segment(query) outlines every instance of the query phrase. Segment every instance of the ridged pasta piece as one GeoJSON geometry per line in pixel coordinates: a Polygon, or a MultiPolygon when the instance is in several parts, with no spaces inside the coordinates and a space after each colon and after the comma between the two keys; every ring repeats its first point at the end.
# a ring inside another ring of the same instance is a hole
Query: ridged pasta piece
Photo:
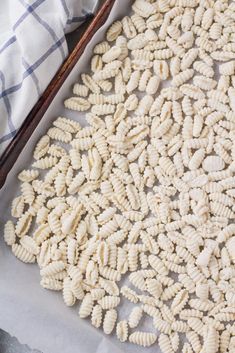
{"type": "Polygon", "coordinates": [[[101,326],[102,320],[102,309],[100,305],[98,304],[93,307],[91,317],[91,321],[92,325],[96,327],[97,328],[99,328],[101,326]]]}
{"type": "Polygon", "coordinates": [[[121,293],[125,298],[131,302],[136,304],[138,301],[139,300],[138,297],[137,293],[128,287],[127,286],[123,286],[121,289],[121,293]]]}
{"type": "Polygon", "coordinates": [[[52,262],[43,268],[42,268],[40,272],[41,276],[51,276],[60,272],[64,270],[65,266],[65,264],[61,261],[56,261],[52,262]]]}
{"type": "MultiPolygon", "coordinates": [[[[84,85],[87,86],[92,93],[99,94],[100,92],[100,88],[96,81],[95,83],[94,77],[91,77],[90,75],[83,73],[82,75],[81,73],[81,78],[84,85]]],[[[86,105],[87,105],[87,101],[84,99],[81,100],[83,101],[79,100],[78,102],[82,102],[86,105]]]]}
{"type": "Polygon", "coordinates": [[[11,246],[15,243],[16,239],[15,227],[12,221],[10,220],[6,222],[4,226],[4,241],[5,241],[7,245],[11,246]]]}
{"type": "Polygon", "coordinates": [[[92,298],[90,293],[87,293],[83,299],[81,303],[81,305],[79,309],[79,314],[80,318],[85,318],[89,316],[92,312],[93,307],[94,303],[93,299],[92,298]]]}
{"type": "Polygon", "coordinates": [[[152,345],[156,342],[157,338],[157,337],[154,333],[137,331],[135,332],[133,332],[129,337],[129,342],[145,347],[148,347],[152,345]]]}
{"type": "MultiPolygon", "coordinates": [[[[188,69],[193,64],[196,59],[198,55],[198,50],[197,48],[193,48],[186,52],[186,53],[183,57],[181,63],[181,69],[184,70],[188,69]]],[[[195,67],[194,69],[196,69],[195,67]]]]}
{"type": "Polygon", "coordinates": [[[72,290],[71,283],[71,279],[69,277],[65,277],[63,281],[63,297],[64,301],[67,306],[73,306],[75,303],[76,298],[75,297],[72,290]]]}
{"type": "Polygon", "coordinates": [[[214,76],[214,72],[213,68],[212,68],[208,65],[202,61],[195,61],[193,65],[193,68],[201,74],[206,77],[211,78],[214,76]]]}
{"type": "Polygon", "coordinates": [[[104,41],[99,43],[94,47],[93,52],[96,54],[103,54],[110,49],[110,46],[108,42],[106,41],[104,41]]]}
{"type": "Polygon", "coordinates": [[[208,329],[208,333],[207,331],[206,336],[203,347],[205,350],[205,346],[208,353],[217,352],[218,352],[219,344],[219,335],[215,328],[213,327],[209,327],[208,329]]]}
{"type": "Polygon", "coordinates": [[[104,317],[103,326],[103,330],[105,334],[111,334],[115,326],[115,325],[117,318],[117,313],[115,309],[112,309],[107,311],[104,317]]]}
{"type": "Polygon", "coordinates": [[[204,90],[208,90],[208,91],[216,87],[216,81],[208,77],[202,76],[196,75],[198,76],[194,76],[193,80],[193,84],[198,87],[204,90]]]}
{"type": "Polygon", "coordinates": [[[105,291],[112,296],[118,296],[119,294],[119,289],[115,281],[111,281],[106,279],[103,279],[101,276],[99,279],[99,283],[102,289],[103,287],[105,291]]]}
{"type": "Polygon", "coordinates": [[[56,165],[58,161],[57,157],[56,157],[51,156],[47,157],[39,159],[35,162],[34,162],[32,166],[36,168],[43,169],[48,169],[56,165]]]}
{"type": "Polygon", "coordinates": [[[185,342],[182,349],[182,353],[193,353],[193,350],[190,344],[186,342],[186,344],[185,342]]]}
{"type": "Polygon", "coordinates": [[[187,69],[181,72],[177,75],[173,77],[172,84],[175,86],[180,86],[184,83],[191,79],[192,78],[194,74],[194,70],[192,69],[187,69]]]}
{"type": "Polygon", "coordinates": [[[121,53],[121,48],[117,46],[115,46],[111,47],[104,55],[103,53],[102,59],[104,63],[108,63],[111,62],[119,57],[121,53]]]}
{"type": "Polygon", "coordinates": [[[116,330],[116,334],[118,339],[122,342],[123,342],[127,341],[128,337],[128,324],[126,320],[122,320],[117,323],[116,330]]]}
{"type": "Polygon", "coordinates": [[[186,336],[190,344],[194,347],[196,351],[200,351],[201,349],[201,344],[199,336],[196,332],[192,331],[190,331],[186,333],[186,336]]]}
{"type": "Polygon", "coordinates": [[[120,59],[118,60],[123,60],[127,58],[128,58],[128,52],[127,43],[127,39],[123,36],[119,36],[116,41],[116,45],[120,48],[121,52],[118,58],[120,59]]]}
{"type": "Polygon", "coordinates": [[[20,239],[20,243],[24,249],[26,249],[29,253],[34,255],[38,255],[39,251],[39,247],[33,238],[25,235],[20,239]]]}
{"type": "Polygon", "coordinates": [[[189,169],[192,170],[196,170],[200,167],[201,163],[204,163],[205,151],[202,147],[201,149],[196,150],[192,157],[191,158],[188,164],[189,169]]]}
{"type": "Polygon", "coordinates": [[[18,175],[18,179],[22,181],[23,182],[30,182],[37,178],[39,176],[39,172],[36,170],[32,170],[28,169],[30,170],[25,170],[21,171],[18,175]]]}
{"type": "Polygon", "coordinates": [[[13,199],[11,207],[11,215],[16,218],[18,218],[22,216],[24,209],[25,204],[23,196],[18,196],[13,199]]]}
{"type": "Polygon", "coordinates": [[[43,288],[51,290],[60,291],[62,290],[63,286],[63,282],[59,280],[52,278],[46,277],[42,277],[40,284],[43,288]]]}
{"type": "Polygon", "coordinates": [[[146,23],[142,16],[136,13],[134,13],[131,17],[131,19],[137,31],[137,32],[142,33],[146,28],[146,23]]]}
{"type": "Polygon", "coordinates": [[[146,18],[155,13],[155,9],[153,5],[144,0],[136,0],[132,6],[132,9],[134,12],[142,17],[146,18]]]}
{"type": "Polygon", "coordinates": [[[73,89],[73,93],[81,97],[87,97],[89,89],[84,85],[77,83],[75,85],[74,83],[73,89]]]}
{"type": "Polygon", "coordinates": [[[17,258],[23,262],[28,263],[34,263],[35,261],[35,256],[31,253],[26,250],[22,245],[18,244],[13,244],[12,247],[12,252],[17,258]]]}
{"type": "MultiPolygon", "coordinates": [[[[95,72],[100,70],[101,68],[102,70],[103,64],[101,56],[97,55],[94,55],[91,60],[91,71],[95,72]]],[[[73,89],[73,93],[74,93],[75,89],[73,89]]],[[[83,96],[85,97],[88,95],[83,96]]],[[[84,86],[84,87],[88,88],[85,86],[84,86]]],[[[73,87],[75,88],[75,86],[73,87]]]]}
{"type": "Polygon", "coordinates": [[[28,212],[26,212],[19,218],[15,228],[15,231],[18,237],[22,237],[23,236],[27,233],[30,228],[32,221],[32,215],[28,212]]]}
{"type": "Polygon", "coordinates": [[[158,343],[159,341],[159,346],[162,352],[165,353],[173,353],[174,351],[172,347],[172,346],[169,336],[163,333],[161,333],[159,337],[158,343]]]}
{"type": "Polygon", "coordinates": [[[193,331],[195,331],[198,335],[202,336],[203,334],[204,325],[201,319],[197,318],[198,317],[188,318],[188,323],[189,327],[191,327],[193,331]]]}
{"type": "MultiPolygon", "coordinates": [[[[103,69],[97,72],[93,75],[94,80],[96,81],[105,80],[116,76],[120,67],[121,67],[121,61],[117,60],[115,60],[105,65],[103,69]]],[[[93,92],[95,93],[99,93],[99,91],[97,92],[93,92]]]]}
{"type": "Polygon", "coordinates": [[[153,323],[155,328],[159,331],[166,334],[170,334],[171,330],[171,325],[166,321],[156,316],[155,318],[154,316],[153,323]]]}
{"type": "Polygon", "coordinates": [[[168,78],[169,74],[169,70],[167,62],[162,60],[155,60],[154,63],[154,71],[155,73],[160,79],[165,80],[168,78]]]}
{"type": "Polygon", "coordinates": [[[204,98],[204,94],[202,90],[198,87],[195,86],[191,84],[184,84],[180,87],[180,91],[187,96],[194,99],[199,99],[204,98]]]}
{"type": "Polygon", "coordinates": [[[220,349],[221,353],[225,353],[227,350],[229,346],[230,338],[230,332],[226,330],[225,330],[221,333],[220,338],[220,349]]]}
{"type": "Polygon", "coordinates": [[[32,186],[29,182],[23,182],[25,183],[21,184],[21,189],[23,198],[25,203],[29,204],[30,205],[32,204],[35,198],[35,194],[32,186]]]}
{"type": "Polygon", "coordinates": [[[106,35],[106,39],[110,42],[114,41],[119,35],[121,33],[122,29],[122,22],[118,21],[115,22],[111,25],[107,31],[106,35]]]}
{"type": "Polygon", "coordinates": [[[49,136],[45,135],[41,137],[41,138],[38,142],[34,150],[33,154],[34,158],[38,160],[39,159],[44,156],[47,152],[49,148],[50,143],[50,139],[49,136]]]}
{"type": "Polygon", "coordinates": [[[137,327],[140,321],[143,314],[143,311],[141,307],[134,307],[131,312],[129,316],[128,322],[130,327],[130,328],[134,328],[137,327]]]}
{"type": "Polygon", "coordinates": [[[150,78],[146,87],[146,92],[151,95],[156,93],[158,89],[160,81],[161,80],[157,77],[159,76],[154,76],[150,78]]]}
{"type": "Polygon", "coordinates": [[[112,309],[118,306],[120,302],[120,298],[118,296],[114,296],[110,295],[111,296],[105,296],[98,301],[99,305],[100,304],[102,308],[103,309],[107,310],[108,309],[112,309]]]}
{"type": "Polygon", "coordinates": [[[72,97],[64,101],[65,107],[69,109],[73,110],[82,111],[80,112],[88,110],[90,108],[90,104],[89,101],[85,100],[84,98],[76,97],[72,97]]]}

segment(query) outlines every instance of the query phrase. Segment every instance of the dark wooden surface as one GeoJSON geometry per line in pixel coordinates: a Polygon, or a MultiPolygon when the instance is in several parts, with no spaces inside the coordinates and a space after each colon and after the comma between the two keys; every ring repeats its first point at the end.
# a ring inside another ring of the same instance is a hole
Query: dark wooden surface
{"type": "MultiPolygon", "coordinates": [[[[26,121],[23,125],[21,130],[12,143],[8,148],[0,159],[0,187],[1,189],[7,175],[24,146],[31,134],[31,133],[36,127],[59,88],[79,58],[84,48],[98,28],[102,25],[109,13],[115,0],[108,0],[110,1],[101,0],[101,4],[104,4],[100,11],[94,19],[89,20],[72,33],[67,35],[66,37],[70,54],[68,62],[64,63],[58,73],[49,86],[39,101],[33,109],[26,121]],[[82,38],[83,44],[77,43],[87,29],[90,32],[82,38]],[[20,141],[21,136],[26,139],[21,144],[20,141]],[[35,121],[29,126],[29,122],[31,118],[35,121]],[[92,28],[88,29],[90,25],[92,28]],[[98,20],[96,19],[99,14],[98,20]]],[[[43,353],[40,351],[30,347],[26,344],[20,343],[16,337],[13,337],[8,333],[0,329],[0,353],[43,353]]]]}

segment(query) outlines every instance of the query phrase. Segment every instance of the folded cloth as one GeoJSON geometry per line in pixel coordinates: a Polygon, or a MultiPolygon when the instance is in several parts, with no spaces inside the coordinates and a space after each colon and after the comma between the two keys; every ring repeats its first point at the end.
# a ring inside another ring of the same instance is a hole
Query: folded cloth
{"type": "Polygon", "coordinates": [[[17,0],[13,1],[1,0],[0,10],[5,10],[1,12],[1,20],[5,16],[7,20],[3,21],[0,28],[1,32],[0,41],[0,156],[17,132],[25,118],[49,83],[68,54],[68,49],[65,37],[65,34],[75,29],[94,12],[98,1],[96,0],[17,0]],[[5,33],[4,30],[3,23],[5,27],[5,33]]]}

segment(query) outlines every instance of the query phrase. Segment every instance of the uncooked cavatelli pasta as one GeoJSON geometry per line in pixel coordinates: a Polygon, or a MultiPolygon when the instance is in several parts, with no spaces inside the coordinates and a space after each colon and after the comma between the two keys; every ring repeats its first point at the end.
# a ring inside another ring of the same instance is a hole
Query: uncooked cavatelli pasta
{"type": "Polygon", "coordinates": [[[79,315],[81,318],[85,318],[89,316],[91,316],[90,315],[92,311],[94,302],[90,294],[86,294],[81,303],[81,305],[79,309],[79,315]]]}
{"type": "Polygon", "coordinates": [[[95,72],[99,70],[102,69],[103,65],[102,58],[98,55],[94,55],[91,60],[91,69],[94,73],[95,72]]]}
{"type": "Polygon", "coordinates": [[[18,237],[22,237],[24,235],[29,231],[32,221],[32,215],[28,212],[27,212],[23,214],[18,220],[15,227],[15,231],[18,237]]]}
{"type": "Polygon", "coordinates": [[[184,83],[191,79],[192,78],[194,74],[194,70],[192,69],[187,69],[183,71],[182,72],[175,76],[174,77],[172,81],[172,84],[175,86],[180,86],[184,83]]]}
{"type": "Polygon", "coordinates": [[[126,320],[122,320],[117,323],[116,332],[117,338],[122,342],[123,342],[127,341],[128,337],[128,324],[126,320]]]}
{"type": "Polygon", "coordinates": [[[146,93],[150,95],[151,95],[155,94],[158,90],[160,82],[160,79],[157,75],[155,76],[150,77],[150,78],[147,84],[146,89],[146,93]]]}
{"type": "Polygon", "coordinates": [[[204,90],[208,91],[213,89],[216,85],[216,81],[208,77],[202,76],[196,75],[198,76],[194,76],[193,81],[194,85],[204,90]]]}
{"type": "Polygon", "coordinates": [[[170,342],[170,337],[167,335],[163,333],[161,333],[159,337],[159,344],[160,348],[163,353],[173,353],[174,351],[172,347],[171,340],[170,342]]]}
{"type": "Polygon", "coordinates": [[[197,99],[205,98],[203,97],[205,96],[203,92],[200,88],[195,86],[191,84],[184,84],[180,87],[180,91],[187,96],[196,100],[197,99]]]}
{"type": "MultiPolygon", "coordinates": [[[[97,72],[93,75],[95,81],[96,81],[105,80],[116,76],[120,67],[121,67],[121,61],[117,60],[115,60],[105,65],[103,69],[97,72]]],[[[94,90],[92,91],[95,93],[99,93],[99,90],[94,92],[94,90]]],[[[97,82],[93,82],[95,83],[97,82]]]]}
{"type": "Polygon", "coordinates": [[[62,281],[58,280],[54,278],[46,277],[45,278],[43,277],[40,282],[41,286],[46,289],[57,291],[61,291],[63,289],[63,285],[62,281]]]}
{"type": "Polygon", "coordinates": [[[149,69],[145,69],[147,70],[144,70],[141,76],[140,76],[138,88],[139,91],[146,91],[146,89],[148,82],[152,75],[151,71],[149,69]]]}
{"type": "Polygon", "coordinates": [[[81,97],[87,97],[89,89],[84,85],[77,83],[75,85],[74,83],[73,89],[73,93],[81,97]]]}
{"type": "Polygon", "coordinates": [[[137,327],[143,314],[143,311],[141,307],[134,307],[131,312],[129,318],[128,322],[130,327],[133,328],[137,327]]]}
{"type": "Polygon", "coordinates": [[[114,328],[117,318],[117,313],[115,309],[112,309],[107,311],[104,317],[103,325],[103,329],[105,334],[111,334],[114,328]]]}
{"type": "Polygon", "coordinates": [[[99,328],[101,326],[102,320],[102,309],[100,305],[98,304],[93,307],[91,317],[91,321],[92,325],[96,327],[97,328],[99,328]]]}
{"type": "Polygon", "coordinates": [[[46,135],[44,135],[39,141],[36,146],[34,150],[34,151],[33,155],[35,159],[39,159],[44,156],[47,152],[49,148],[50,142],[50,138],[46,135]]]}
{"type": "Polygon", "coordinates": [[[131,17],[131,19],[137,31],[137,32],[142,33],[146,28],[146,23],[142,16],[136,13],[134,13],[131,17]]]}
{"type": "Polygon", "coordinates": [[[73,293],[71,283],[72,282],[70,278],[69,277],[65,277],[63,281],[63,297],[64,301],[67,306],[73,306],[75,302],[76,299],[73,293]]]}
{"type": "Polygon", "coordinates": [[[15,228],[13,222],[9,220],[10,221],[7,221],[4,227],[4,241],[5,241],[7,245],[11,246],[15,243],[16,239],[15,228]]]}
{"type": "Polygon", "coordinates": [[[98,43],[94,48],[93,50],[95,54],[103,54],[110,49],[110,46],[108,42],[107,41],[103,41],[103,42],[98,43]]]}
{"type": "Polygon", "coordinates": [[[105,296],[101,299],[98,302],[104,310],[116,308],[119,304],[120,302],[120,298],[118,296],[114,296],[110,295],[111,296],[105,296]]]}
{"type": "MultiPolygon", "coordinates": [[[[104,63],[108,63],[111,62],[116,59],[119,58],[119,57],[121,53],[121,48],[117,46],[115,46],[111,47],[104,55],[103,53],[102,59],[104,63]]],[[[102,67],[100,67],[99,70],[92,70],[94,71],[98,71],[102,69],[102,67]]]]}
{"type": "Polygon", "coordinates": [[[234,6],[227,1],[205,1],[187,0],[169,1],[135,0],[124,18],[119,18],[106,30],[105,39],[94,46],[92,58],[86,58],[91,70],[81,73],[72,88],[73,92],[64,102],[66,108],[73,110],[74,120],[60,116],[54,120],[45,135],[40,138],[33,152],[34,161],[19,173],[20,191],[11,203],[11,215],[16,219],[7,221],[4,230],[4,240],[18,259],[28,263],[37,261],[40,271],[42,288],[61,291],[66,305],[71,306],[80,300],[79,317],[90,318],[93,327],[102,327],[106,335],[115,331],[119,341],[148,347],[156,342],[156,330],[160,332],[159,349],[164,353],[222,352],[233,351],[234,290],[235,232],[234,220],[235,172],[235,150],[233,146],[235,121],[234,6]],[[148,315],[148,320],[149,332],[141,331],[148,315]],[[130,316],[123,317],[125,311],[130,316]]]}
{"type": "Polygon", "coordinates": [[[65,266],[63,262],[61,261],[54,261],[43,268],[40,272],[42,276],[51,276],[60,272],[64,270],[65,266]]]}
{"type": "Polygon", "coordinates": [[[22,216],[24,209],[25,203],[24,198],[23,196],[19,196],[15,198],[14,198],[12,202],[11,209],[11,215],[16,218],[18,218],[22,216]]]}
{"type": "Polygon", "coordinates": [[[159,79],[166,80],[168,78],[169,74],[169,70],[167,62],[162,60],[155,60],[154,63],[154,71],[157,76],[161,78],[159,79]]]}
{"type": "Polygon", "coordinates": [[[162,319],[157,316],[155,317],[154,318],[153,323],[155,328],[159,331],[166,334],[170,334],[171,330],[171,325],[166,321],[162,319]]]}
{"type": "Polygon", "coordinates": [[[133,23],[131,18],[129,16],[125,16],[122,21],[123,29],[123,31],[125,35],[128,39],[130,39],[136,36],[137,32],[136,33],[136,29],[133,23]]]}
{"type": "Polygon", "coordinates": [[[31,253],[26,250],[22,245],[18,244],[13,244],[12,247],[12,251],[15,256],[20,260],[25,263],[34,263],[35,261],[35,256],[31,253]]]}
{"type": "Polygon", "coordinates": [[[20,244],[30,253],[34,255],[38,255],[39,251],[39,247],[33,238],[28,236],[23,236],[20,240],[20,244]]]}
{"type": "Polygon", "coordinates": [[[130,288],[126,286],[124,286],[121,288],[121,292],[122,296],[123,296],[129,301],[136,304],[139,300],[138,295],[135,291],[130,288]]]}
{"type": "Polygon", "coordinates": [[[23,182],[30,182],[37,178],[39,175],[39,171],[35,170],[24,170],[18,174],[18,179],[22,181],[23,182]]]}
{"type": "Polygon", "coordinates": [[[90,75],[86,74],[81,74],[81,79],[84,85],[88,87],[91,92],[95,94],[99,94],[100,92],[100,88],[99,86],[90,75]]]}
{"type": "Polygon", "coordinates": [[[138,331],[134,332],[129,336],[129,340],[130,342],[144,347],[148,347],[152,345],[156,342],[157,338],[157,336],[153,333],[149,332],[145,332],[138,331]]]}
{"type": "Polygon", "coordinates": [[[106,34],[106,39],[111,42],[115,40],[118,37],[122,30],[122,23],[119,21],[117,21],[113,23],[109,28],[106,34]]]}
{"type": "Polygon", "coordinates": [[[76,97],[72,97],[68,99],[64,102],[66,108],[73,110],[81,111],[85,111],[89,109],[90,108],[90,104],[89,101],[85,100],[84,98],[76,97]]]}

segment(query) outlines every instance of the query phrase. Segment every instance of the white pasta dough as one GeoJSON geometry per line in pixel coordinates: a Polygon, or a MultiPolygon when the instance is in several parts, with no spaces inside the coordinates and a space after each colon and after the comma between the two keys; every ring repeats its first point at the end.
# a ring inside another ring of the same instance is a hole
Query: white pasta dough
{"type": "Polygon", "coordinates": [[[82,73],[64,102],[66,109],[82,112],[88,125],[82,126],[76,121],[59,116],[39,140],[33,152],[34,161],[17,175],[22,187],[11,203],[12,220],[7,221],[4,228],[4,240],[18,259],[26,263],[37,263],[40,269],[41,284],[45,289],[61,291],[67,307],[80,302],[78,313],[80,318],[89,319],[94,327],[103,329],[105,334],[115,334],[120,342],[126,342],[140,345],[142,350],[152,345],[156,352],[160,349],[162,353],[234,353],[235,287],[235,149],[234,145],[235,133],[235,5],[227,0],[208,1],[190,0],[135,0],[132,5],[132,12],[110,26],[103,41],[94,46],[90,66],[90,72],[82,73]],[[142,327],[148,321],[149,331],[142,327]]]}

